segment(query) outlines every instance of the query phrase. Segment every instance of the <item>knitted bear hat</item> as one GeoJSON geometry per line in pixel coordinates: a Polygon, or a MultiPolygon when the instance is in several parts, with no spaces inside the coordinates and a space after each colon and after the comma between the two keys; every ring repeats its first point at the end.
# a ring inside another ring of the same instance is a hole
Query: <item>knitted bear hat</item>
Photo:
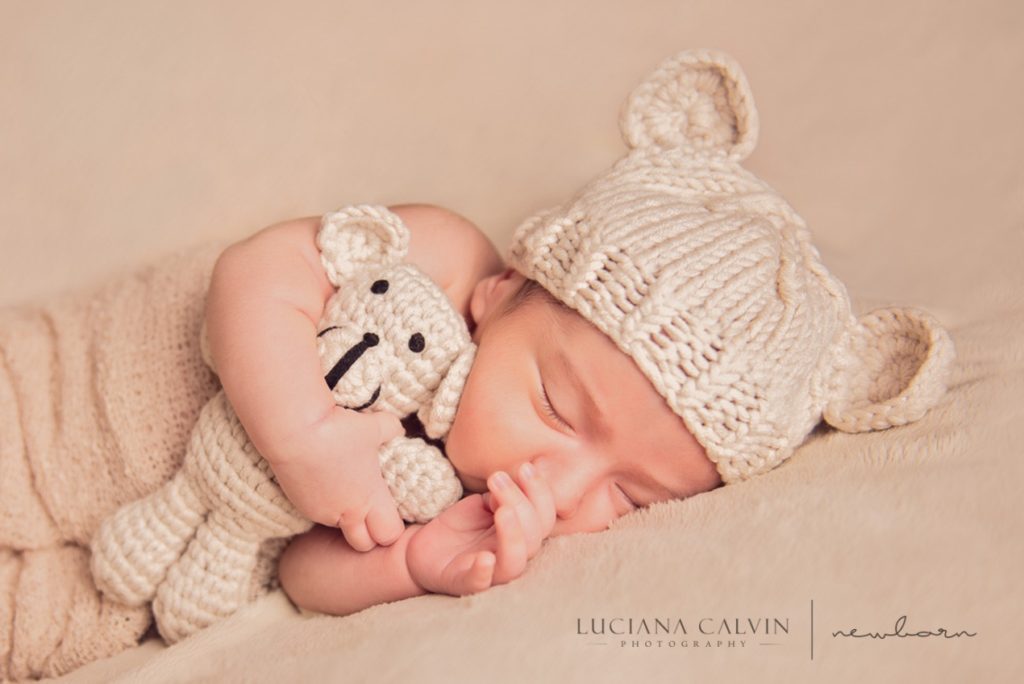
{"type": "Polygon", "coordinates": [[[739,66],[729,56],[710,50],[686,51],[665,62],[633,91],[622,110],[620,125],[629,153],[565,204],[534,216],[516,228],[508,262],[605,333],[633,360],[701,444],[727,484],[771,470],[785,460],[821,420],[847,433],[883,429],[917,420],[942,397],[955,352],[949,336],[930,315],[910,309],[883,309],[855,318],[845,287],[823,267],[804,220],[767,184],[739,165],[757,144],[758,120],[749,86],[739,66]]]}

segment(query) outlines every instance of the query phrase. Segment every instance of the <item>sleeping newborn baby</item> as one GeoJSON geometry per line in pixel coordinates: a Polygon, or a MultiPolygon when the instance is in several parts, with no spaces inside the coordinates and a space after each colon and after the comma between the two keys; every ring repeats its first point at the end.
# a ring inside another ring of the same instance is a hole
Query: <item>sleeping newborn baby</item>
{"type": "Polygon", "coordinates": [[[845,289],[823,266],[803,220],[773,189],[739,165],[756,144],[757,118],[747,83],[735,62],[720,53],[693,50],[667,61],[631,94],[620,124],[630,153],[564,205],[529,218],[516,230],[505,266],[483,233],[461,216],[436,206],[406,205],[391,208],[412,231],[408,259],[441,286],[466,321],[478,350],[446,441],[446,454],[468,494],[428,523],[405,527],[376,468],[377,447],[404,430],[395,416],[337,407],[324,382],[315,344],[315,326],[332,291],[314,245],[319,219],[307,218],[273,226],[226,250],[215,268],[206,307],[210,349],[232,406],[294,506],[321,526],[294,539],[279,561],[280,582],[302,608],[341,614],[427,592],[465,595],[517,578],[548,536],[604,530],[620,516],[657,502],[683,498],[769,471],[783,462],[821,420],[849,433],[886,428],[919,419],[942,395],[953,352],[949,337],[929,315],[908,309],[882,309],[856,318],[845,289]],[[362,505],[338,511],[336,493],[356,482],[362,492],[362,505]]]}
{"type": "Polygon", "coordinates": [[[441,285],[464,317],[479,348],[446,444],[448,457],[469,495],[427,524],[405,527],[378,471],[377,448],[403,429],[391,414],[360,412],[335,406],[317,358],[312,386],[298,394],[299,368],[309,368],[309,333],[332,290],[314,242],[320,219],[302,219],[269,228],[226,251],[214,271],[206,314],[210,346],[224,386],[255,445],[268,460],[290,500],[311,519],[326,525],[293,540],[278,565],[282,586],[296,603],[308,609],[343,614],[374,604],[430,591],[462,595],[516,578],[547,536],[605,529],[613,519],[647,503],[704,491],[721,482],[712,462],[628,356],[588,322],[516,270],[504,267],[487,238],[466,219],[439,207],[408,205],[391,207],[411,231],[409,259],[441,285]],[[356,484],[365,489],[365,505],[357,511],[333,509],[356,484]],[[276,339],[287,338],[288,323],[293,323],[305,355],[270,348],[276,339]],[[316,420],[300,427],[286,425],[288,411],[305,411],[316,420]],[[325,395],[322,407],[304,399],[325,395]],[[254,330],[275,330],[275,336],[251,334],[254,330]],[[257,263],[265,277],[250,277],[257,263]],[[287,431],[302,438],[277,439],[287,431]],[[297,308],[311,317],[288,315],[297,308]]]}
{"type": "Polygon", "coordinates": [[[312,386],[298,393],[299,369],[310,367],[310,332],[332,290],[314,244],[320,221],[315,217],[273,226],[225,251],[214,271],[207,310],[210,345],[224,387],[258,449],[267,458],[290,500],[311,519],[326,525],[294,540],[279,563],[284,590],[302,607],[342,613],[424,591],[467,594],[516,578],[547,536],[604,529],[617,517],[649,503],[708,490],[721,482],[712,462],[634,363],[593,325],[513,268],[505,268],[487,238],[467,220],[438,206],[408,205],[390,208],[411,231],[409,259],[442,285],[456,308],[463,314],[479,348],[446,444],[447,455],[469,495],[427,524],[405,527],[378,471],[377,449],[403,428],[391,414],[363,412],[335,406],[317,358],[312,386]],[[333,508],[357,484],[365,490],[365,505],[354,513],[333,508]],[[272,349],[279,339],[288,339],[290,322],[305,344],[272,349]],[[316,420],[297,427],[287,425],[291,410],[316,420]],[[341,576],[364,577],[358,583],[339,582],[341,576]],[[274,336],[251,334],[255,330],[275,330],[274,336]],[[302,438],[277,439],[288,432],[302,438]],[[253,279],[257,263],[264,275],[253,279]],[[290,315],[296,308],[311,317],[290,315]]]}

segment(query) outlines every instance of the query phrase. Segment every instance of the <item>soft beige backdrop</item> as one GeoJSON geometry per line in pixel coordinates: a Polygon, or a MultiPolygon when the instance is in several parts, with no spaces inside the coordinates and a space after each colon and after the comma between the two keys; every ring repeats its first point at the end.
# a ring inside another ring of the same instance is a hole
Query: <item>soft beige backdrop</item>
{"type": "MultiPolygon", "coordinates": [[[[616,123],[620,104],[633,85],[664,58],[689,46],[724,48],[744,65],[761,117],[761,142],[746,165],[782,192],[808,221],[825,260],[860,302],[911,304],[929,309],[953,329],[1020,309],[1019,264],[1024,254],[1024,4],[1012,0],[959,2],[873,0],[860,2],[609,1],[515,2],[133,2],[0,2],[0,304],[20,302],[104,278],[178,247],[213,238],[240,237],[279,219],[318,214],[344,203],[426,201],[447,205],[477,221],[503,249],[512,230],[527,214],[561,199],[624,153],[616,123]]],[[[617,651],[597,671],[620,679],[629,672],[669,675],[686,664],[705,674],[731,667],[772,680],[908,677],[925,661],[1020,666],[1020,654],[987,644],[930,645],[927,659],[907,644],[864,645],[864,657],[806,667],[803,651],[740,654],[696,661],[694,655],[617,651]],[[871,666],[884,653],[889,664],[880,675],[871,666]]],[[[278,594],[272,611],[201,646],[186,646],[143,670],[151,678],[199,652],[208,677],[224,677],[221,650],[283,620],[288,608],[278,594]]],[[[977,334],[971,343],[973,368],[1020,368],[1015,345],[991,346],[977,334]]],[[[371,617],[404,619],[407,634],[424,615],[412,608],[445,598],[386,606],[371,617]]],[[[1000,546],[972,578],[1010,577],[1007,560],[1021,561],[1000,546]]],[[[500,646],[514,634],[498,631],[492,640],[505,668],[528,665],[530,656],[500,646]]],[[[494,605],[514,608],[520,595],[509,585],[502,605],[489,598],[457,604],[473,614],[494,605]]],[[[120,673],[162,651],[152,642],[117,661],[120,673]]],[[[1024,438],[1015,419],[994,423],[1015,453],[1024,438]]],[[[307,674],[330,658],[321,652],[318,659],[267,661],[260,667],[305,665],[307,674]]],[[[1013,644],[1012,623],[1001,612],[993,639],[1013,644]]],[[[1009,544],[1021,527],[1017,516],[993,537],[1009,544]]],[[[703,606],[727,606],[728,587],[702,588],[722,595],[721,605],[705,595],[703,606]]],[[[972,416],[991,414],[995,406],[961,403],[972,416]]],[[[395,677],[418,672],[407,662],[390,670],[395,677]]],[[[574,643],[568,649],[585,664],[586,648],[574,643]]],[[[704,512],[714,499],[693,502],[689,511],[704,512]]],[[[559,549],[595,549],[566,539],[559,549]]],[[[866,600],[880,620],[890,609],[866,600]]],[[[961,541],[973,538],[968,517],[961,541]]],[[[915,575],[892,578],[912,587],[915,575]]],[[[280,637],[263,631],[264,647],[280,637]]],[[[820,592],[829,577],[814,574],[820,592]]]]}
{"type": "Polygon", "coordinates": [[[558,200],[622,153],[614,118],[627,91],[661,59],[685,47],[725,48],[744,65],[762,116],[762,141],[747,165],[785,194],[809,222],[831,264],[854,290],[869,294],[876,276],[920,259],[920,245],[941,243],[915,278],[897,279],[902,294],[926,304],[929,280],[958,265],[970,298],[989,277],[985,256],[1000,247],[998,235],[1024,212],[1021,121],[1024,13],[1016,2],[593,2],[134,2],[5,2],[0,9],[0,302],[12,302],[83,283],[171,248],[215,236],[239,237],[276,220],[323,211],[345,202],[431,201],[451,206],[480,223],[503,248],[512,227],[528,213],[558,200]],[[870,250],[871,261],[854,266],[843,259],[853,250],[870,250]]]}

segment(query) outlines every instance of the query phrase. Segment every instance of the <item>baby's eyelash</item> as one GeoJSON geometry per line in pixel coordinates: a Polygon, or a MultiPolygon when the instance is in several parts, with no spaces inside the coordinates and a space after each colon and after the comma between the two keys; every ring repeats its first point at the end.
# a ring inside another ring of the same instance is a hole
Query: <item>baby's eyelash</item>
{"type": "Polygon", "coordinates": [[[554,409],[546,390],[545,386],[542,382],[541,386],[542,406],[545,412],[554,420],[564,425],[568,426],[568,423],[560,416],[557,413],[554,409]]]}
{"type": "Polygon", "coordinates": [[[642,507],[632,499],[620,485],[616,484],[616,488],[620,491],[623,496],[629,503],[632,507],[637,509],[642,507]]]}

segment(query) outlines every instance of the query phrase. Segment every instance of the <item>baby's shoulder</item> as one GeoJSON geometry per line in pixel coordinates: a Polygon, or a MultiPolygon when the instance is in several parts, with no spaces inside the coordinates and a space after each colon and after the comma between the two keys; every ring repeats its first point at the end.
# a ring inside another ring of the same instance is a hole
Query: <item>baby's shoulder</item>
{"type": "MultiPolygon", "coordinates": [[[[455,306],[464,316],[468,315],[469,301],[475,286],[479,281],[502,270],[503,266],[500,256],[488,237],[472,222],[449,210],[434,205],[409,204],[389,207],[408,227],[410,235],[409,250],[406,261],[416,266],[442,288],[455,306]]],[[[307,216],[274,224],[231,247],[237,252],[240,248],[244,257],[246,244],[259,245],[252,253],[254,259],[265,259],[267,254],[280,255],[293,253],[293,246],[301,254],[317,276],[326,300],[333,289],[321,264],[316,239],[321,223],[321,216],[307,216]]]]}
{"type": "Polygon", "coordinates": [[[452,211],[433,205],[416,204],[388,207],[409,227],[410,239],[408,261],[418,267],[443,289],[461,313],[468,315],[469,301],[476,284],[485,277],[501,271],[503,266],[500,256],[490,239],[473,223],[452,211]]]}

